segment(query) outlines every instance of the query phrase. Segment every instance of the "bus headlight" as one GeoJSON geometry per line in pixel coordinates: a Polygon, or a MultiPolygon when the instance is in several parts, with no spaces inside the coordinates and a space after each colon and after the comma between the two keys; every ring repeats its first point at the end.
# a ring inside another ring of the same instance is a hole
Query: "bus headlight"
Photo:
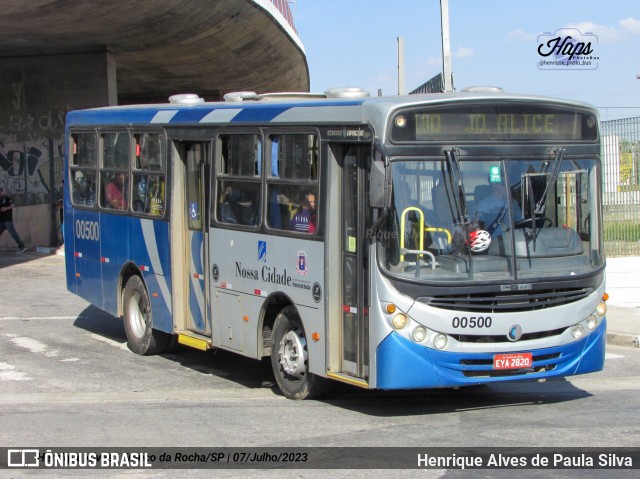
{"type": "Polygon", "coordinates": [[[446,347],[448,341],[446,336],[443,334],[438,333],[435,337],[434,336],[433,343],[435,348],[440,350],[446,347]]]}
{"type": "Polygon", "coordinates": [[[392,321],[392,325],[394,329],[398,330],[402,329],[407,325],[408,321],[408,319],[406,315],[402,313],[398,313],[393,317],[392,321]]]}
{"type": "Polygon", "coordinates": [[[588,319],[587,317],[586,323],[589,330],[594,330],[597,325],[598,321],[597,317],[595,315],[591,315],[588,319]]]}
{"type": "Polygon", "coordinates": [[[599,316],[603,316],[606,314],[607,308],[606,303],[602,302],[600,302],[596,310],[599,316]]]}
{"type": "Polygon", "coordinates": [[[427,334],[427,330],[424,326],[418,325],[413,329],[412,334],[412,338],[415,342],[419,343],[423,341],[426,338],[427,334]]]}
{"type": "Polygon", "coordinates": [[[583,337],[584,335],[584,329],[582,325],[579,324],[572,327],[572,333],[575,339],[579,339],[583,337]]]}

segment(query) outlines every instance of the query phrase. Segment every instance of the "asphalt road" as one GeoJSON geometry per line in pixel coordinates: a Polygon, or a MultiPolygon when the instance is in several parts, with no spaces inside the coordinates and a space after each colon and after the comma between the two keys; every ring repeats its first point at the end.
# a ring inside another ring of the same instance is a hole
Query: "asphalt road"
{"type": "MultiPolygon", "coordinates": [[[[140,357],[128,351],[122,321],[108,315],[66,291],[62,256],[15,256],[0,252],[0,275],[3,286],[0,292],[0,446],[5,447],[344,447],[448,446],[453,447],[636,447],[640,446],[640,349],[608,345],[605,369],[599,373],[542,383],[516,383],[466,389],[406,392],[372,392],[339,385],[330,398],[322,401],[290,401],[281,396],[274,385],[270,365],[222,351],[204,353],[184,348],[162,356],[140,357]]],[[[269,470],[134,471],[90,471],[92,477],[342,477],[346,471],[314,470],[277,471],[269,470]]],[[[423,470],[351,470],[348,477],[514,477],[514,470],[474,472],[442,469],[423,470]]],[[[635,477],[634,471],[606,470],[557,470],[549,471],[518,471],[518,477],[635,477]]],[[[0,471],[0,477],[87,477],[89,471],[0,471]]]]}

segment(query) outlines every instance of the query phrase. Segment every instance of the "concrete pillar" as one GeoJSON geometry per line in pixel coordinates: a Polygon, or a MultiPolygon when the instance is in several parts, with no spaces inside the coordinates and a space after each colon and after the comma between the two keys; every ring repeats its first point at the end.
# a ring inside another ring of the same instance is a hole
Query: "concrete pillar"
{"type": "MultiPolygon", "coordinates": [[[[107,50],[93,52],[0,58],[0,183],[18,206],[48,205],[48,208],[28,208],[29,217],[25,219],[25,214],[14,214],[14,218],[19,218],[30,225],[37,225],[41,231],[36,232],[16,221],[16,228],[21,234],[23,241],[30,247],[55,245],[55,218],[52,206],[55,201],[54,189],[60,188],[63,168],[65,115],[70,110],[117,104],[116,67],[114,58],[107,50]]],[[[7,233],[0,237],[0,248],[13,246],[13,242],[7,233]]]]}

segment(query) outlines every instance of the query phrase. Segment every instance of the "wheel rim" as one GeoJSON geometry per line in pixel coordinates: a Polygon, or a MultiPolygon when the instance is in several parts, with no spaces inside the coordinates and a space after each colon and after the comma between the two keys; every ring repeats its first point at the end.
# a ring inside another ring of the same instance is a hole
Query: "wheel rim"
{"type": "Polygon", "coordinates": [[[307,356],[306,341],[304,335],[300,329],[296,328],[287,332],[282,338],[279,345],[279,362],[282,369],[288,376],[299,379],[303,378],[306,373],[306,366],[307,356]]]}
{"type": "Polygon", "coordinates": [[[141,338],[143,337],[146,329],[146,320],[144,308],[142,306],[142,297],[140,293],[136,292],[132,296],[129,303],[129,322],[132,331],[136,337],[141,338]]]}

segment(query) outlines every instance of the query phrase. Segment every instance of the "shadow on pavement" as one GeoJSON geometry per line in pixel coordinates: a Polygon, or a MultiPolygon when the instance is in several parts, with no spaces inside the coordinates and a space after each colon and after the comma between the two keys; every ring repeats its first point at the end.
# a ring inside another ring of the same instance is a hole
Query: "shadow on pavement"
{"type": "MultiPolygon", "coordinates": [[[[591,394],[574,386],[569,382],[561,379],[544,382],[516,382],[467,387],[457,389],[447,388],[441,389],[402,391],[370,391],[339,383],[333,383],[330,394],[321,402],[376,417],[414,416],[428,414],[442,414],[464,411],[551,404],[589,398],[591,394]]],[[[168,361],[172,361],[201,374],[224,379],[251,389],[270,388],[275,395],[282,395],[275,384],[269,358],[260,361],[222,350],[216,349],[205,352],[175,344],[169,352],[160,355],[168,361]]],[[[122,344],[126,344],[126,337],[122,320],[102,311],[94,306],[89,306],[75,320],[74,325],[91,333],[99,335],[122,344]]]]}

